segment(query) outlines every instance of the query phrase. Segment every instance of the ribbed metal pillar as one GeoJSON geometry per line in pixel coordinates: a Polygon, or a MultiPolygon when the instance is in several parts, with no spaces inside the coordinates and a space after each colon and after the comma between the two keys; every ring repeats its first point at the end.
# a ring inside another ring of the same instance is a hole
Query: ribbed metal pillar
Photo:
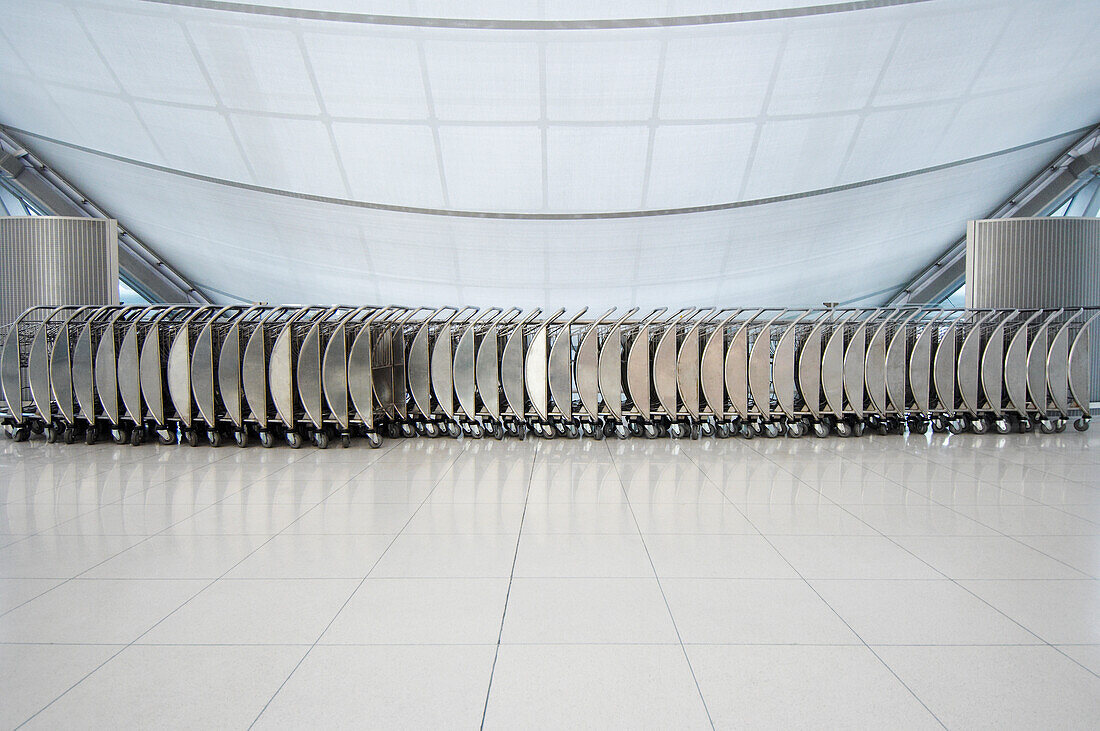
{"type": "MultiPolygon", "coordinates": [[[[1100,218],[1044,217],[969,221],[967,231],[966,277],[966,303],[968,307],[1046,308],[1100,306],[1100,218]]],[[[1092,354],[1091,396],[1094,402],[1100,398],[1100,328],[1094,327],[1091,334],[1092,354]]]]}
{"type": "Polygon", "coordinates": [[[57,304],[118,304],[118,229],[116,221],[84,218],[19,216],[15,217],[0,217],[0,327],[13,321],[22,311],[31,306],[57,304]]]}

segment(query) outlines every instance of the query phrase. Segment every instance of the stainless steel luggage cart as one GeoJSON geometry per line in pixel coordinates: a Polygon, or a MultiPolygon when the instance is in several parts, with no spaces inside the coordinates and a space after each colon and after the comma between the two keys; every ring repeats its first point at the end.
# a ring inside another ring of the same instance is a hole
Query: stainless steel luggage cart
{"type": "Polygon", "coordinates": [[[703,406],[700,414],[704,419],[713,420],[716,437],[726,438],[739,430],[740,415],[735,412],[727,396],[725,372],[726,365],[726,345],[729,338],[730,330],[744,310],[740,308],[719,312],[711,323],[704,325],[702,353],[700,359],[700,384],[703,397],[703,406]]]}
{"type": "Polygon", "coordinates": [[[476,341],[475,376],[478,410],[478,417],[486,430],[499,440],[506,434],[514,433],[504,421],[505,398],[502,381],[502,364],[503,350],[507,342],[508,328],[523,311],[518,308],[512,308],[503,311],[485,326],[476,341]]]}
{"type": "Polygon", "coordinates": [[[317,430],[305,408],[299,393],[298,376],[304,376],[311,382],[307,384],[311,400],[313,395],[313,368],[316,368],[316,397],[320,399],[320,361],[319,350],[316,360],[307,354],[306,365],[299,371],[299,352],[302,344],[316,323],[335,317],[342,308],[328,307],[303,307],[279,326],[269,353],[268,372],[268,384],[278,420],[282,427],[288,444],[293,448],[300,448],[308,437],[317,442],[317,430]]]}
{"type": "Polygon", "coordinates": [[[622,346],[626,354],[623,364],[623,377],[626,399],[623,403],[622,417],[632,435],[653,439],[662,435],[662,426],[652,420],[656,397],[652,383],[652,359],[655,347],[667,323],[688,311],[684,309],[661,320],[668,308],[658,308],[633,327],[622,327],[623,341],[622,346]]]}
{"type": "Polygon", "coordinates": [[[613,307],[598,317],[585,324],[585,328],[576,349],[574,368],[574,377],[577,395],[577,416],[582,434],[601,440],[614,429],[614,422],[608,419],[608,405],[603,403],[600,393],[600,350],[612,329],[616,331],[623,321],[636,312],[638,308],[633,308],[616,320],[610,320],[617,309],[613,307]]]}
{"type": "Polygon", "coordinates": [[[202,306],[192,310],[177,322],[161,322],[160,332],[170,342],[166,369],[168,392],[174,411],[174,419],[179,426],[180,442],[186,442],[193,447],[198,445],[201,439],[202,426],[192,387],[192,373],[191,368],[194,345],[205,324],[221,309],[215,306],[202,306]]]}
{"type": "Polygon", "coordinates": [[[144,440],[145,409],[140,380],[140,363],[141,347],[148,331],[154,324],[159,314],[164,308],[157,306],[151,306],[144,309],[125,326],[116,355],[117,359],[116,366],[119,392],[121,399],[124,417],[130,422],[128,432],[130,443],[134,446],[140,445],[144,440]]]}
{"type": "MultiPolygon", "coordinates": [[[[234,330],[237,320],[253,308],[246,305],[232,305],[221,308],[208,317],[201,326],[192,345],[190,372],[191,389],[199,420],[205,424],[207,440],[214,448],[221,445],[227,433],[231,433],[238,446],[246,446],[248,433],[242,428],[238,428],[223,400],[218,370],[223,344],[233,335],[240,332],[234,330]]],[[[228,395],[239,404],[239,389],[228,395]]],[[[239,343],[239,333],[233,342],[239,343]]],[[[239,382],[239,370],[235,381],[239,382]]]]}
{"type": "Polygon", "coordinates": [[[224,409],[224,418],[228,420],[228,426],[232,431],[235,442],[241,447],[247,446],[250,438],[250,427],[246,420],[246,407],[242,371],[245,347],[251,334],[261,325],[263,318],[272,308],[267,306],[254,305],[247,308],[227,324],[220,339],[220,345],[215,356],[218,390],[221,405],[224,409]]]}
{"type": "Polygon", "coordinates": [[[657,414],[663,417],[662,426],[669,436],[680,438],[687,436],[697,440],[706,430],[708,435],[713,433],[713,424],[702,421],[701,412],[700,353],[700,329],[703,322],[715,313],[714,308],[688,310],[680,313],[665,324],[653,354],[652,371],[653,388],[658,407],[657,414]]]}
{"type": "MultiPolygon", "coordinates": [[[[445,306],[427,313],[421,320],[412,322],[413,333],[406,356],[407,374],[407,385],[411,400],[409,411],[416,433],[430,437],[435,437],[445,433],[456,437],[461,431],[457,423],[450,421],[433,396],[434,381],[437,377],[432,373],[436,362],[435,348],[438,338],[443,337],[447,344],[446,351],[450,351],[452,323],[460,316],[472,316],[477,308],[445,306]]],[[[449,372],[454,366],[449,352],[440,351],[439,366],[449,372]]],[[[437,376],[441,381],[451,381],[451,376],[446,372],[437,376]]]]}
{"type": "Polygon", "coordinates": [[[77,407],[76,416],[82,426],[85,443],[91,445],[98,441],[100,434],[100,425],[104,418],[103,410],[98,396],[95,372],[96,357],[103,335],[112,331],[114,314],[124,308],[112,305],[100,308],[93,313],[78,330],[72,349],[71,371],[74,396],[77,407]]]}
{"type": "Polygon", "coordinates": [[[574,369],[574,358],[576,349],[583,334],[583,324],[579,321],[588,310],[587,306],[566,319],[563,323],[555,328],[553,324],[546,330],[549,348],[544,366],[537,364],[536,369],[544,368],[550,399],[547,403],[545,423],[541,425],[542,432],[548,437],[561,436],[576,438],[581,434],[580,419],[575,415],[579,404],[575,402],[574,369]]]}
{"type": "Polygon", "coordinates": [[[172,419],[174,412],[169,393],[168,380],[168,361],[172,343],[171,335],[199,306],[189,305],[168,305],[157,309],[152,320],[142,319],[139,324],[144,330],[144,336],[140,342],[139,371],[141,397],[145,407],[146,425],[145,432],[150,436],[154,436],[163,445],[175,443],[179,437],[178,423],[172,419]]]}
{"type": "MultiPolygon", "coordinates": [[[[501,422],[506,432],[521,439],[525,439],[529,430],[528,415],[529,411],[525,372],[525,365],[528,352],[528,341],[541,326],[537,321],[542,309],[535,309],[522,317],[517,322],[501,329],[507,331],[503,336],[504,343],[500,358],[500,376],[503,399],[500,403],[501,409],[501,422]]],[[[554,318],[564,313],[564,308],[555,313],[554,318]]]]}
{"type": "Polygon", "coordinates": [[[70,315],[64,319],[51,351],[49,361],[49,374],[52,397],[58,412],[62,432],[61,437],[65,443],[71,444],[78,438],[87,438],[85,432],[88,424],[80,419],[80,406],[76,397],[76,388],[74,382],[74,350],[84,327],[109,308],[94,306],[83,306],[74,309],[70,315]]]}
{"type": "MultiPolygon", "coordinates": [[[[35,403],[31,388],[32,370],[31,355],[32,347],[42,328],[59,308],[42,306],[30,308],[22,313],[11,325],[6,335],[0,357],[0,380],[7,409],[4,425],[6,434],[16,441],[26,441],[31,433],[42,433],[49,419],[43,420],[35,403]]],[[[48,380],[48,368],[46,374],[48,380]]]]}
{"type": "Polygon", "coordinates": [[[501,440],[506,433],[501,417],[501,392],[499,363],[502,325],[506,325],[522,312],[517,308],[489,308],[470,320],[464,328],[455,345],[454,354],[453,377],[459,412],[463,420],[463,429],[476,439],[487,434],[501,440]]]}
{"type": "MultiPolygon", "coordinates": [[[[55,348],[68,352],[69,344],[67,322],[73,316],[86,309],[82,306],[61,306],[52,310],[44,320],[32,341],[28,361],[28,381],[36,417],[40,421],[47,443],[53,443],[63,437],[68,444],[75,440],[75,433],[53,397],[51,361],[55,348]]],[[[59,368],[58,377],[60,389],[71,393],[71,371],[67,373],[59,368]]]]}
{"type": "Polygon", "coordinates": [[[269,448],[274,446],[275,438],[282,433],[282,425],[279,420],[269,383],[269,368],[273,347],[284,326],[301,315],[302,308],[289,305],[282,305],[266,309],[240,321],[240,335],[244,348],[241,363],[241,383],[247,412],[241,414],[244,425],[254,425],[262,447],[269,448]]]}
{"type": "Polygon", "coordinates": [[[294,336],[291,341],[294,364],[294,378],[298,399],[301,406],[301,422],[314,445],[321,449],[328,448],[332,437],[339,436],[345,446],[350,445],[350,433],[338,431],[339,420],[327,407],[323,391],[323,356],[330,338],[347,316],[355,312],[355,308],[343,307],[332,307],[310,321],[300,321],[289,329],[294,336]]]}
{"type": "MultiPolygon", "coordinates": [[[[372,449],[382,445],[380,427],[387,417],[386,402],[391,402],[391,411],[396,410],[395,402],[404,398],[404,387],[393,384],[393,348],[404,348],[390,336],[401,324],[387,322],[386,318],[406,312],[404,307],[363,307],[351,311],[332,329],[324,353],[322,368],[325,399],[343,442],[347,444],[356,429],[366,437],[372,449]],[[388,377],[391,382],[386,386],[375,382],[388,377]],[[379,358],[388,361],[379,364],[379,358]]],[[[403,373],[403,351],[398,366],[403,373]]]]}
{"type": "MultiPolygon", "coordinates": [[[[112,312],[106,327],[99,336],[99,340],[95,353],[94,375],[95,379],[95,392],[112,439],[116,444],[124,444],[132,438],[131,434],[135,425],[126,414],[121,392],[118,368],[118,357],[126,333],[130,325],[135,321],[142,318],[150,308],[142,306],[127,306],[112,312]]],[[[123,376],[128,386],[132,384],[132,374],[127,373],[123,376]]]]}
{"type": "MultiPolygon", "coordinates": [[[[458,405],[455,389],[454,376],[454,348],[464,326],[478,314],[478,309],[470,306],[459,309],[455,308],[447,318],[435,324],[434,328],[429,327],[427,333],[432,336],[431,341],[429,375],[435,407],[428,405],[430,415],[451,437],[456,437],[461,433],[468,433],[468,425],[464,426],[457,413],[458,405]]],[[[425,405],[419,405],[423,411],[425,405]]]]}

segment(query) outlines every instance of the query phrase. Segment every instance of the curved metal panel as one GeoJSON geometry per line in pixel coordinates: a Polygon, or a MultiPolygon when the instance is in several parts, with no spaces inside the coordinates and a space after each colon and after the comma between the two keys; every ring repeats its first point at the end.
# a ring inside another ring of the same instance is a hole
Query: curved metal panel
{"type": "Polygon", "coordinates": [[[417,408],[424,416],[431,416],[432,412],[431,401],[430,319],[426,319],[417,330],[409,349],[407,360],[408,387],[417,408]]]}
{"type": "Polygon", "coordinates": [[[348,352],[347,369],[347,386],[351,402],[359,419],[369,428],[374,427],[374,399],[372,349],[372,325],[366,324],[359,329],[348,352]]]}
{"type": "Polygon", "coordinates": [[[536,329],[529,342],[524,364],[524,380],[529,399],[532,407],[540,419],[544,420],[548,419],[548,357],[549,353],[548,332],[549,323],[544,323],[536,329]]]}
{"type": "Polygon", "coordinates": [[[926,414],[931,411],[932,384],[932,349],[934,337],[938,327],[934,320],[923,324],[914,341],[909,358],[909,384],[917,411],[926,414]]]}
{"type": "Polygon", "coordinates": [[[964,408],[972,415],[977,415],[979,409],[980,369],[979,364],[981,340],[981,326],[988,319],[989,314],[980,318],[977,322],[972,324],[965,336],[958,352],[957,361],[957,377],[959,392],[964,408]]]}
{"type": "Polygon", "coordinates": [[[700,375],[701,369],[700,346],[701,323],[695,323],[689,329],[682,339],[677,356],[676,369],[676,382],[681,402],[685,410],[692,419],[699,419],[701,412],[701,388],[700,375]]]}
{"type": "Polygon", "coordinates": [[[200,330],[195,339],[191,360],[191,384],[192,392],[199,415],[206,424],[213,426],[217,421],[215,398],[215,369],[213,323],[208,321],[200,330]]]}
{"type": "Polygon", "coordinates": [[[795,417],[795,400],[796,378],[795,368],[797,343],[796,337],[798,324],[804,314],[792,323],[786,326],[778,340],[773,357],[772,370],[773,386],[777,403],[781,411],[789,417],[795,417]]]}
{"type": "Polygon", "coordinates": [[[640,327],[628,351],[626,369],[626,380],[627,390],[634,405],[643,419],[650,420],[652,411],[651,394],[650,359],[650,325],[646,324],[640,327]]]}
{"type": "Polygon", "coordinates": [[[292,323],[282,325],[271,349],[268,365],[268,386],[278,417],[286,427],[293,428],[296,424],[296,411],[294,381],[294,367],[292,343],[292,323]]]}
{"type": "Polygon", "coordinates": [[[904,414],[907,409],[907,366],[909,362],[907,349],[912,330],[911,317],[899,325],[890,339],[886,350],[885,373],[886,396],[895,413],[904,414]]]}
{"type": "Polygon", "coordinates": [[[563,417],[568,420],[573,417],[573,407],[572,398],[573,394],[572,333],[572,319],[558,331],[549,351],[547,370],[547,378],[550,394],[555,404],[563,417]]]}
{"type": "Polygon", "coordinates": [[[1027,415],[1027,362],[1028,330],[1031,323],[1039,316],[1041,312],[1035,312],[1024,321],[1009,340],[1004,357],[1004,381],[1006,394],[1011,408],[1021,415],[1027,415]]]}
{"type": "Polygon", "coordinates": [[[752,319],[740,325],[733,335],[727,348],[724,369],[724,374],[726,389],[735,412],[742,418],[749,418],[749,401],[748,368],[749,353],[748,340],[748,327],[752,319]]]}
{"type": "Polygon", "coordinates": [[[724,371],[725,363],[725,334],[728,319],[722,322],[708,337],[700,360],[700,384],[707,407],[719,418],[725,418],[725,375],[724,371]]]}
{"type": "Polygon", "coordinates": [[[73,350],[72,376],[74,392],[77,406],[86,419],[93,420],[97,410],[95,388],[94,361],[94,354],[92,344],[92,323],[90,322],[82,327],[77,337],[73,350]]]}
{"type": "Polygon", "coordinates": [[[241,335],[239,323],[235,322],[230,326],[222,343],[218,356],[217,372],[219,392],[228,417],[237,428],[243,427],[243,412],[241,376],[241,335]]]}
{"type": "Polygon", "coordinates": [[[53,400],[65,422],[69,424],[73,424],[75,415],[71,365],[70,339],[71,325],[68,318],[62,325],[50,354],[49,361],[49,379],[53,400]]]}
{"type": "Polygon", "coordinates": [[[142,423],[144,416],[140,378],[140,345],[141,339],[139,321],[131,323],[124,334],[119,348],[117,365],[119,390],[127,416],[136,424],[142,423]]]}
{"type": "Polygon", "coordinates": [[[821,372],[821,383],[829,411],[835,416],[843,415],[844,377],[844,371],[845,319],[833,328],[826,343],[822,359],[821,372]]]}
{"type": "Polygon", "coordinates": [[[116,343],[114,330],[118,323],[112,321],[103,333],[97,348],[94,371],[96,384],[96,392],[105,415],[113,425],[118,425],[120,417],[120,406],[117,377],[117,370],[116,343]]]}
{"type": "Polygon", "coordinates": [[[501,409],[500,360],[499,326],[495,323],[488,327],[477,350],[475,366],[475,378],[477,391],[485,408],[492,420],[497,422],[501,421],[501,409]]]}
{"type": "Polygon", "coordinates": [[[330,411],[342,430],[347,430],[350,425],[348,382],[348,364],[346,324],[342,322],[333,329],[325,349],[322,359],[322,390],[330,411]]]}
{"type": "Polygon", "coordinates": [[[441,409],[446,416],[452,420],[455,416],[455,399],[453,373],[453,346],[451,325],[449,323],[439,328],[431,354],[431,378],[432,390],[441,409]]]}
{"type": "Polygon", "coordinates": [[[674,321],[667,324],[664,332],[660,335],[653,355],[652,368],[653,389],[657,396],[658,402],[663,410],[670,416],[674,417],[678,414],[677,391],[677,323],[674,321]]]}
{"type": "Polygon", "coordinates": [[[622,329],[621,325],[615,325],[608,332],[600,349],[598,378],[601,396],[605,405],[613,418],[618,421],[622,421],[623,388],[622,379],[622,329]]]}
{"type": "Polygon", "coordinates": [[[261,428],[266,430],[268,423],[268,355],[266,349],[266,325],[260,323],[251,334],[246,344],[241,367],[242,387],[249,410],[261,428]]]}
{"type": "Polygon", "coordinates": [[[42,419],[47,422],[52,421],[52,403],[49,379],[49,348],[47,327],[49,322],[49,317],[39,327],[32,341],[28,356],[27,377],[33,403],[37,412],[42,419]]]}
{"type": "Polygon", "coordinates": [[[1069,363],[1070,325],[1077,315],[1073,315],[1065,322],[1051,340],[1047,356],[1046,371],[1047,383],[1051,399],[1058,410],[1062,415],[1067,415],[1069,408],[1069,363]]]}
{"type": "Polygon", "coordinates": [[[306,416],[316,429],[323,427],[323,399],[321,379],[321,323],[316,321],[309,329],[299,345],[296,367],[296,383],[299,398],[306,416]]]}
{"type": "Polygon", "coordinates": [[[186,324],[179,328],[170,346],[167,367],[167,380],[169,394],[178,417],[184,426],[191,427],[193,419],[193,404],[190,383],[190,332],[186,324]]]}
{"type": "Polygon", "coordinates": [[[142,345],[139,361],[139,377],[143,399],[153,420],[159,425],[163,426],[166,421],[166,412],[164,374],[161,350],[161,341],[162,335],[158,326],[153,326],[147,333],[142,345]]]}
{"type": "Polygon", "coordinates": [[[576,355],[575,374],[576,385],[580,402],[587,416],[592,419],[598,418],[599,414],[599,321],[591,324],[585,332],[579,344],[576,355]]]}
{"type": "Polygon", "coordinates": [[[989,408],[998,418],[1003,414],[1004,392],[1004,363],[1006,326],[1015,316],[1015,312],[1000,320],[992,330],[982,351],[980,367],[982,390],[989,408]]]}
{"type": "Polygon", "coordinates": [[[1100,317],[1099,313],[1093,315],[1084,323],[1070,346],[1069,355],[1068,373],[1070,392],[1073,403],[1084,413],[1088,413],[1091,404],[1090,397],[1091,386],[1090,381],[1090,326],[1100,317]]]}
{"type": "Polygon", "coordinates": [[[939,408],[945,411],[953,413],[957,408],[956,397],[956,359],[958,326],[953,322],[942,332],[935,355],[933,365],[933,381],[939,408]]]}
{"type": "Polygon", "coordinates": [[[764,419],[770,419],[772,415],[771,404],[771,375],[772,343],[771,336],[774,319],[766,324],[760,331],[753,342],[749,353],[748,374],[749,387],[755,409],[764,419]]]}
{"type": "Polygon", "coordinates": [[[507,402],[513,413],[522,418],[526,412],[526,402],[524,368],[526,335],[524,331],[526,320],[517,324],[508,335],[501,359],[500,371],[501,383],[507,402]]]}
{"type": "Polygon", "coordinates": [[[823,349],[822,345],[824,324],[827,318],[823,316],[820,322],[815,323],[802,345],[801,351],[798,357],[798,385],[807,409],[814,418],[819,418],[821,414],[822,391],[821,380],[821,370],[823,349]]]}
{"type": "Polygon", "coordinates": [[[858,324],[845,351],[843,363],[843,378],[844,390],[849,406],[858,418],[863,418],[865,414],[865,363],[867,343],[866,333],[868,322],[864,320],[858,324]]]}
{"type": "Polygon", "coordinates": [[[873,409],[881,414],[886,412],[887,408],[886,395],[886,366],[888,327],[891,321],[887,320],[879,325],[872,334],[868,343],[864,366],[864,377],[865,391],[873,409]]]}
{"type": "Polygon", "coordinates": [[[471,419],[476,418],[476,340],[475,323],[473,321],[463,329],[454,348],[453,369],[454,389],[458,401],[458,405],[466,416],[471,419]]]}

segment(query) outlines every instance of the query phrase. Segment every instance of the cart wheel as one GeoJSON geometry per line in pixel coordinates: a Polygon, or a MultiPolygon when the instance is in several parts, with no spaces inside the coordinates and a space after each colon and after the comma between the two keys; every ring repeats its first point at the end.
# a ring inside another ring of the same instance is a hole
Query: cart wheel
{"type": "Polygon", "coordinates": [[[445,427],[447,435],[453,438],[458,438],[462,431],[459,425],[455,422],[448,422],[445,427]]]}
{"type": "Polygon", "coordinates": [[[136,447],[141,445],[144,441],[143,428],[135,426],[131,431],[129,441],[130,445],[136,447]]]}
{"type": "Polygon", "coordinates": [[[990,422],[987,416],[980,416],[971,420],[971,429],[974,434],[984,434],[988,432],[990,428],[990,422]]]}
{"type": "Polygon", "coordinates": [[[787,427],[787,435],[793,438],[801,438],[806,432],[806,428],[804,423],[800,421],[796,421],[788,424],[787,427]]]}
{"type": "Polygon", "coordinates": [[[349,432],[344,432],[340,434],[340,444],[342,448],[349,448],[351,444],[351,436],[349,432]]]}
{"type": "Polygon", "coordinates": [[[211,446],[216,448],[221,446],[223,443],[223,436],[219,430],[215,429],[209,429],[206,436],[208,441],[211,446]]]}
{"type": "Polygon", "coordinates": [[[247,447],[249,443],[249,434],[247,430],[243,428],[238,430],[234,431],[234,440],[237,446],[241,448],[247,447]]]}
{"type": "Polygon", "coordinates": [[[713,437],[716,433],[716,427],[714,423],[709,421],[701,423],[700,435],[703,437],[713,437]]]}
{"type": "Polygon", "coordinates": [[[33,421],[30,425],[30,429],[33,434],[42,434],[44,430],[45,425],[38,421],[33,421]]]}
{"type": "Polygon", "coordinates": [[[84,431],[84,441],[86,445],[90,446],[95,444],[98,440],[98,428],[93,424],[89,424],[84,431]]]}
{"type": "Polygon", "coordinates": [[[183,438],[190,447],[197,447],[200,442],[200,436],[198,431],[194,429],[185,429],[183,432],[183,438]]]}
{"type": "Polygon", "coordinates": [[[750,424],[746,422],[742,422],[739,428],[740,436],[745,439],[752,439],[756,437],[756,432],[750,424]]]}
{"type": "Polygon", "coordinates": [[[660,436],[660,431],[656,424],[646,423],[643,428],[643,434],[646,439],[652,440],[660,436]]]}
{"type": "Polygon", "coordinates": [[[668,430],[668,434],[671,438],[678,439],[686,436],[687,430],[683,424],[679,423],[674,423],[669,425],[668,430]]]}
{"type": "Polygon", "coordinates": [[[606,432],[604,426],[598,423],[592,424],[591,437],[596,441],[603,441],[606,437],[606,432]]]}
{"type": "Polygon", "coordinates": [[[1010,430],[1010,426],[1008,421],[1003,418],[998,418],[993,423],[993,427],[998,434],[1007,434],[1010,430]]]}
{"type": "Polygon", "coordinates": [[[263,448],[272,448],[274,445],[274,439],[272,433],[266,430],[259,430],[259,439],[260,443],[263,448]]]}
{"type": "Polygon", "coordinates": [[[372,449],[378,449],[382,444],[382,436],[378,432],[372,431],[366,433],[366,438],[368,442],[368,446],[372,449]]]}
{"type": "Polygon", "coordinates": [[[76,439],[76,435],[74,427],[70,426],[66,426],[62,432],[62,439],[65,444],[68,445],[74,444],[76,439]]]}
{"type": "Polygon", "coordinates": [[[714,433],[717,438],[721,439],[725,439],[729,438],[731,431],[730,426],[724,423],[717,423],[714,428],[714,433]]]}
{"type": "Polygon", "coordinates": [[[505,434],[503,426],[499,423],[493,423],[490,428],[489,432],[494,439],[499,441],[504,438],[505,434]]]}
{"type": "Polygon", "coordinates": [[[836,422],[835,428],[836,434],[841,437],[848,437],[852,435],[853,431],[851,425],[846,421],[840,420],[836,422]]]}
{"type": "Polygon", "coordinates": [[[176,436],[174,432],[162,429],[156,432],[159,444],[167,446],[176,443],[176,436]]]}
{"type": "Polygon", "coordinates": [[[1066,429],[1068,425],[1068,420],[1065,418],[1058,418],[1055,423],[1055,433],[1063,433],[1066,429]]]}
{"type": "Polygon", "coordinates": [[[410,438],[414,436],[415,432],[413,428],[413,425],[408,422],[401,422],[401,435],[406,438],[410,438]]]}
{"type": "Polygon", "coordinates": [[[113,442],[118,445],[124,444],[128,441],[127,436],[124,430],[120,428],[113,428],[110,433],[113,442]]]}
{"type": "Polygon", "coordinates": [[[528,425],[520,423],[515,425],[515,436],[521,441],[526,440],[528,436],[529,430],[528,425]]]}
{"type": "Polygon", "coordinates": [[[289,446],[294,449],[298,449],[302,447],[304,443],[302,435],[296,431],[289,431],[286,435],[286,439],[289,446]]]}
{"type": "Polygon", "coordinates": [[[689,429],[689,438],[696,441],[700,439],[703,435],[704,431],[704,424],[692,424],[689,429]]]}
{"type": "Polygon", "coordinates": [[[1044,418],[1039,420],[1039,427],[1041,432],[1045,434],[1050,434],[1054,432],[1054,424],[1052,420],[1044,418]]]}
{"type": "Polygon", "coordinates": [[[565,436],[570,439],[577,439],[581,436],[581,431],[578,425],[573,423],[563,425],[563,431],[565,436]]]}
{"type": "Polygon", "coordinates": [[[820,421],[816,421],[812,426],[815,436],[819,438],[826,438],[829,434],[829,430],[828,425],[820,421]]]}
{"type": "Polygon", "coordinates": [[[470,436],[475,439],[482,439],[485,435],[485,430],[483,426],[479,423],[473,422],[475,423],[470,424],[469,429],[470,436]]]}
{"type": "Polygon", "coordinates": [[[769,438],[776,438],[781,434],[782,430],[781,426],[774,422],[770,422],[765,425],[765,435],[769,438]]]}
{"type": "Polygon", "coordinates": [[[967,421],[962,418],[957,419],[952,419],[947,421],[947,431],[955,436],[965,431],[968,425],[967,421]]]}
{"type": "Polygon", "coordinates": [[[14,429],[13,428],[11,439],[16,442],[24,442],[28,440],[30,435],[30,430],[26,427],[19,427],[14,429]]]}
{"type": "Polygon", "coordinates": [[[1088,430],[1090,422],[1090,419],[1083,416],[1075,420],[1073,425],[1075,430],[1079,432],[1084,432],[1088,430]]]}
{"type": "Polygon", "coordinates": [[[1018,432],[1022,434],[1030,433],[1034,428],[1034,424],[1031,419],[1025,416],[1026,417],[1021,417],[1017,425],[1018,432]]]}
{"type": "Polygon", "coordinates": [[[910,422],[909,428],[911,433],[920,434],[922,435],[927,433],[930,425],[928,421],[924,419],[915,419],[910,422]]]}
{"type": "Polygon", "coordinates": [[[52,444],[56,443],[58,436],[57,428],[51,424],[44,427],[45,439],[47,444],[52,444]]]}

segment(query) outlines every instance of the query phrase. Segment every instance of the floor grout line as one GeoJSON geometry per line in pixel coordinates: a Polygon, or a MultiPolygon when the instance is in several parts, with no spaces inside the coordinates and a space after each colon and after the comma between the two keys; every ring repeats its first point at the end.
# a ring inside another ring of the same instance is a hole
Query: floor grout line
{"type": "Polygon", "coordinates": [[[615,473],[634,522],[651,570],[674,630],[686,663],[702,705],[712,729],[716,727],[690,658],[674,615],[642,531],[628,493],[622,479],[622,475],[609,445],[605,440],[605,444],[611,460],[611,466],[615,473]]]}

